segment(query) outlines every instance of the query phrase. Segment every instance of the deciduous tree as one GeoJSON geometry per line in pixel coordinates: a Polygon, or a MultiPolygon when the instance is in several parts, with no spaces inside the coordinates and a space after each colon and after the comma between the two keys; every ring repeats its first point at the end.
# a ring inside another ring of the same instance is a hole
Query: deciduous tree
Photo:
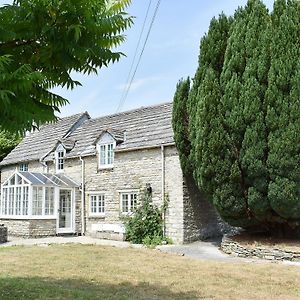
{"type": "Polygon", "coordinates": [[[123,33],[132,23],[132,19],[124,12],[131,0],[15,0],[12,5],[7,5],[0,8],[0,124],[4,128],[13,131],[17,130],[22,131],[31,129],[33,125],[38,126],[43,123],[56,120],[55,113],[59,111],[59,107],[66,104],[68,100],[51,92],[51,89],[57,86],[71,88],[81,84],[71,78],[71,72],[78,72],[86,74],[97,73],[98,69],[119,60],[122,54],[113,49],[125,40],[123,33]]]}

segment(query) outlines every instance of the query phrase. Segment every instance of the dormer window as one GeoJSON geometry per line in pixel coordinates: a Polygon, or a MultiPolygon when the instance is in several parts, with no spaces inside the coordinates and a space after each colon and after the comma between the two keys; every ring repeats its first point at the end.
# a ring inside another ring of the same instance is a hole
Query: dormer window
{"type": "Polygon", "coordinates": [[[113,167],[114,159],[114,149],[116,145],[116,142],[114,138],[110,134],[106,132],[107,133],[102,134],[97,143],[98,161],[99,169],[111,168],[113,167]]]}
{"type": "Polygon", "coordinates": [[[110,144],[106,144],[100,145],[100,154],[99,152],[100,160],[100,167],[103,166],[111,166],[113,165],[114,157],[113,148],[114,150],[114,144],[112,143],[110,144]]]}
{"type": "Polygon", "coordinates": [[[64,168],[64,163],[66,151],[64,147],[60,144],[56,149],[55,155],[56,165],[56,172],[63,172],[64,168]]]}

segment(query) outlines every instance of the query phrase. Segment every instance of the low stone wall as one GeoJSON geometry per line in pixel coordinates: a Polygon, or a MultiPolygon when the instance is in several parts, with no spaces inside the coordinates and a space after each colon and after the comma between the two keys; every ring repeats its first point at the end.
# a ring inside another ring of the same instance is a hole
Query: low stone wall
{"type": "Polygon", "coordinates": [[[4,225],[8,230],[8,234],[12,236],[18,236],[24,238],[40,237],[47,236],[54,236],[56,233],[56,220],[54,219],[27,220],[8,219],[1,219],[0,224],[4,224],[4,225]]]}
{"type": "Polygon", "coordinates": [[[8,234],[7,227],[5,227],[5,226],[1,224],[0,227],[0,244],[3,243],[7,242],[7,236],[8,234]]]}
{"type": "Polygon", "coordinates": [[[225,235],[222,240],[221,245],[221,250],[226,253],[234,255],[239,257],[250,258],[256,258],[269,260],[280,261],[284,260],[293,261],[300,261],[300,252],[296,251],[286,250],[275,248],[259,247],[261,246],[253,247],[249,247],[242,245],[237,242],[233,240],[228,236],[225,235]]]}

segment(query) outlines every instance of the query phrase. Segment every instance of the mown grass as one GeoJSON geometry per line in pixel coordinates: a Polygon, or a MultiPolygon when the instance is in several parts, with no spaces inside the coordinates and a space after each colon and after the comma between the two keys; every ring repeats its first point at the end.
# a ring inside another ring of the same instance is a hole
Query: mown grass
{"type": "Polygon", "coordinates": [[[54,245],[47,247],[22,247],[0,248],[0,299],[127,299],[269,299],[300,299],[300,267],[258,263],[234,264],[193,260],[169,254],[164,254],[154,250],[140,249],[122,249],[109,247],[74,245],[54,245]]]}

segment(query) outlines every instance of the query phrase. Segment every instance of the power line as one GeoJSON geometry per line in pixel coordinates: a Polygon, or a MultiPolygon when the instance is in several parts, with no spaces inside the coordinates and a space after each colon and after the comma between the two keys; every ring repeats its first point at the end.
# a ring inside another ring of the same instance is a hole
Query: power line
{"type": "MultiPolygon", "coordinates": [[[[140,44],[144,30],[146,22],[148,18],[148,16],[152,2],[152,0],[150,0],[149,3],[146,13],[143,23],[141,31],[139,37],[134,54],[132,62],[130,68],[122,94],[121,99],[120,97],[120,102],[124,98],[126,91],[127,88],[130,80],[130,78],[135,61],[140,44]]],[[[119,105],[118,108],[119,110],[119,105]]],[[[120,105],[120,103],[118,104],[120,105]]]]}
{"type": "MultiPolygon", "coordinates": [[[[132,75],[129,83],[127,87],[125,85],[125,89],[120,100],[117,110],[117,112],[119,112],[123,106],[125,102],[127,97],[133,81],[137,71],[139,65],[146,46],[148,40],[150,35],[151,30],[153,26],[159,7],[161,0],[158,0],[149,28],[144,42],[143,47],[139,56],[136,66],[132,75]]],[[[131,71],[128,76],[128,79],[130,76],[131,71]]],[[[132,67],[134,63],[133,61],[132,65],[132,67]]],[[[149,5],[148,10],[150,6],[151,5],[149,5]]],[[[145,21],[146,23],[146,18],[145,21]]]]}

